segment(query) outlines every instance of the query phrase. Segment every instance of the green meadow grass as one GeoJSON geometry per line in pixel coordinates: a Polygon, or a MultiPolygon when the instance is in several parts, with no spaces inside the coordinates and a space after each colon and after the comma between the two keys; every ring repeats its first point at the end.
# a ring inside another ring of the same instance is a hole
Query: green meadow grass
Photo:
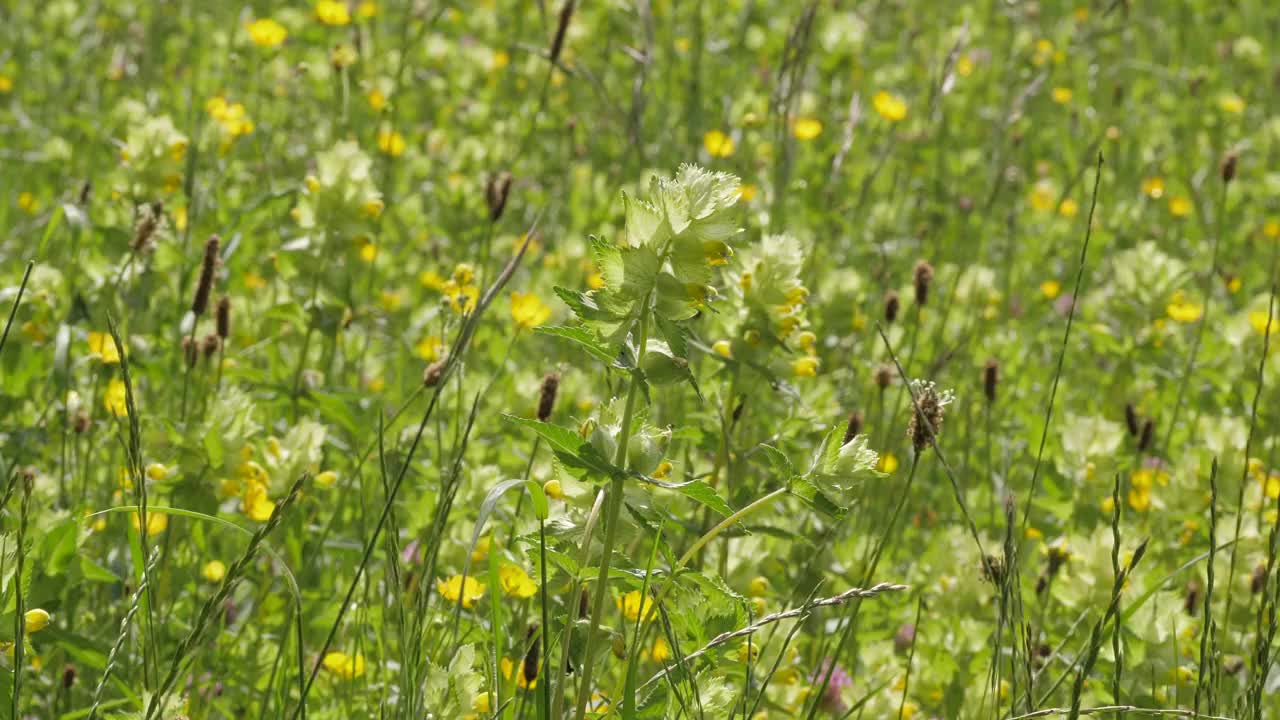
{"type": "Polygon", "coordinates": [[[54,0],[0,6],[0,719],[745,718],[1280,718],[1278,363],[1270,359],[1280,241],[1280,10],[1266,0],[1121,0],[594,2],[54,0]]]}

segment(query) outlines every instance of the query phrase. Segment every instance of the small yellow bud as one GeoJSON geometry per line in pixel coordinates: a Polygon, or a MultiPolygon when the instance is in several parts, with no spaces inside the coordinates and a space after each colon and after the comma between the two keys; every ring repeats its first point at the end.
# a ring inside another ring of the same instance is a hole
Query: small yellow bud
{"type": "Polygon", "coordinates": [[[550,479],[544,483],[543,490],[547,497],[556,500],[563,500],[564,496],[561,482],[557,479],[550,479]]]}
{"type": "Polygon", "coordinates": [[[39,608],[35,608],[26,612],[24,616],[25,630],[28,634],[33,634],[43,629],[49,625],[51,618],[50,614],[44,610],[39,608]]]}
{"type": "Polygon", "coordinates": [[[337,482],[338,478],[337,473],[331,470],[327,470],[319,473],[315,477],[315,483],[321,487],[331,487],[337,482]]]}
{"type": "Polygon", "coordinates": [[[757,576],[750,581],[748,588],[748,595],[752,597],[761,597],[768,593],[770,586],[768,579],[762,576],[757,576]]]}
{"type": "Polygon", "coordinates": [[[159,482],[165,480],[168,475],[168,470],[163,464],[157,463],[151,463],[146,468],[146,474],[149,479],[154,482],[159,482]]]}
{"type": "Polygon", "coordinates": [[[225,564],[217,560],[212,560],[202,567],[201,573],[205,580],[211,583],[220,583],[226,575],[226,568],[225,564]]]}

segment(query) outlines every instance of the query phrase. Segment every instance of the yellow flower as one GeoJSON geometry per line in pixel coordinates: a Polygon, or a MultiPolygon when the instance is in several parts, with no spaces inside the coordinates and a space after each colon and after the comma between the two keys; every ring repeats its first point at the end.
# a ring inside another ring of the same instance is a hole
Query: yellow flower
{"type": "Polygon", "coordinates": [[[643,612],[645,622],[653,618],[654,612],[654,604],[652,599],[642,594],[638,589],[627,593],[615,600],[616,604],[619,610],[623,613],[625,618],[630,621],[637,621],[643,612]]]}
{"type": "Polygon", "coordinates": [[[1244,112],[1246,105],[1245,101],[1240,97],[1234,93],[1227,92],[1218,97],[1218,106],[1224,112],[1231,114],[1240,114],[1244,112]]]}
{"type": "Polygon", "coordinates": [[[652,473],[652,477],[661,480],[666,479],[669,475],[673,468],[672,463],[663,459],[652,473]]]}
{"type": "Polygon", "coordinates": [[[406,148],[406,142],[403,136],[398,132],[391,129],[385,128],[378,131],[377,144],[380,151],[392,157],[398,157],[402,155],[406,148]]]}
{"type": "Polygon", "coordinates": [[[519,329],[529,329],[543,324],[550,318],[551,308],[541,301],[536,295],[529,293],[513,292],[511,311],[513,319],[519,329]]]}
{"type": "Polygon", "coordinates": [[[272,48],[281,45],[289,34],[285,27],[273,19],[269,18],[261,18],[246,24],[245,28],[253,43],[260,47],[272,48]]]}
{"type": "Polygon", "coordinates": [[[329,470],[318,473],[314,479],[316,484],[321,487],[330,487],[336,483],[338,479],[336,472],[329,470]]]}
{"type": "Polygon", "coordinates": [[[39,208],[35,197],[32,193],[24,191],[20,193],[17,199],[18,207],[25,212],[32,214],[39,208]]]}
{"type": "Polygon", "coordinates": [[[382,110],[387,105],[387,99],[385,93],[379,89],[375,88],[367,92],[366,99],[371,109],[378,111],[382,110]]]}
{"type": "Polygon", "coordinates": [[[758,192],[757,187],[753,184],[742,184],[739,188],[739,196],[742,201],[749,202],[755,198],[758,192]]]}
{"type": "Polygon", "coordinates": [[[420,340],[415,347],[416,354],[421,358],[429,362],[433,362],[441,357],[443,350],[443,343],[440,337],[434,335],[427,336],[420,340]]]}
{"type": "Polygon", "coordinates": [[[492,708],[492,697],[490,692],[480,692],[472,699],[472,709],[479,713],[490,713],[492,708]]]}
{"type": "Polygon", "coordinates": [[[350,680],[362,676],[365,671],[365,660],[361,654],[349,655],[342,652],[334,651],[326,654],[323,660],[323,667],[328,671],[345,680],[350,680]]]}
{"type": "Polygon", "coordinates": [[[1060,203],[1058,209],[1059,214],[1064,217],[1071,218],[1076,216],[1078,212],[1078,204],[1074,200],[1067,198],[1060,203]]]}
{"type": "Polygon", "coordinates": [[[1198,321],[1203,313],[1203,306],[1187,300],[1181,291],[1177,291],[1166,307],[1166,311],[1170,319],[1182,323],[1192,323],[1198,321]]]}
{"type": "Polygon", "coordinates": [[[220,583],[224,578],[226,574],[226,567],[224,563],[218,560],[212,560],[203,566],[201,572],[204,579],[211,583],[220,583]]]}
{"type": "Polygon", "coordinates": [[[815,352],[816,335],[812,332],[807,330],[801,332],[797,337],[797,342],[801,349],[811,355],[815,352]]]}
{"type": "Polygon", "coordinates": [[[1159,199],[1164,195],[1165,185],[1163,178],[1156,176],[1148,176],[1142,180],[1141,186],[1141,190],[1144,194],[1153,199],[1159,199]]]}
{"type": "Polygon", "coordinates": [[[897,122],[906,118],[908,108],[905,100],[900,96],[881,90],[874,95],[872,101],[874,109],[883,118],[891,122],[897,122]]]}
{"type": "Polygon", "coordinates": [[[51,618],[50,614],[44,610],[39,608],[35,608],[25,612],[24,619],[25,632],[28,634],[33,634],[43,629],[49,625],[51,618]]]}
{"type": "Polygon", "coordinates": [[[447,580],[437,579],[437,589],[445,600],[452,604],[458,604],[460,597],[463,608],[469,609],[473,607],[476,601],[483,597],[486,588],[473,577],[465,577],[465,584],[461,575],[455,575],[447,580]]]}
{"type": "Polygon", "coordinates": [[[492,55],[490,62],[490,69],[495,71],[500,70],[508,66],[510,62],[510,57],[509,53],[503,50],[497,50],[492,55]]]}
{"type": "Polygon", "coordinates": [[[732,138],[720,130],[711,130],[704,134],[704,146],[707,151],[712,157],[721,158],[726,158],[732,156],[735,150],[735,144],[732,138]]]}
{"type": "Polygon", "coordinates": [[[112,378],[108,384],[104,396],[104,405],[107,411],[118,417],[124,417],[128,415],[127,398],[126,387],[123,381],[117,378],[112,378]]]}
{"type": "Polygon", "coordinates": [[[731,344],[728,340],[722,339],[715,342],[712,347],[713,352],[722,357],[727,358],[732,357],[731,344]]]}
{"type": "Polygon", "coordinates": [[[355,64],[359,60],[359,55],[357,51],[352,45],[343,43],[338,45],[333,48],[330,54],[330,62],[335,68],[340,69],[348,67],[355,64]]]}
{"type": "Polygon", "coordinates": [[[762,576],[757,576],[751,580],[748,586],[748,595],[752,597],[761,597],[768,593],[770,585],[768,579],[762,576]]]}
{"type": "MultiPolygon", "coordinates": [[[[147,514],[147,536],[154,536],[166,531],[168,524],[168,515],[164,513],[149,510],[147,514]]],[[[131,524],[134,530],[139,530],[141,526],[139,516],[136,512],[131,515],[131,524]]]]}
{"type": "Polygon", "coordinates": [[[420,273],[419,278],[420,284],[429,289],[441,291],[445,284],[446,280],[434,271],[429,270],[425,270],[420,273]]]}
{"type": "Polygon", "coordinates": [[[1168,204],[1170,213],[1176,217],[1185,217],[1191,214],[1192,210],[1192,203],[1188,198],[1181,196],[1175,196],[1170,199],[1168,204]]]}
{"type": "Polygon", "coordinates": [[[1280,238],[1280,220],[1272,219],[1265,222],[1262,229],[1264,235],[1271,239],[1280,238]]]}
{"type": "Polygon", "coordinates": [[[1051,300],[1057,297],[1061,290],[1061,283],[1055,280],[1046,280],[1040,284],[1040,291],[1044,297],[1051,300]]]}
{"type": "Polygon", "coordinates": [[[1067,104],[1072,100],[1073,94],[1072,90],[1070,88],[1062,87],[1055,87],[1051,92],[1051,96],[1054,102],[1060,104],[1067,104]]]}
{"type": "Polygon", "coordinates": [[[166,479],[169,474],[169,470],[163,464],[157,463],[150,463],[145,469],[147,478],[154,482],[160,482],[166,479]]]}
{"type": "Polygon", "coordinates": [[[891,453],[884,453],[877,464],[877,470],[886,474],[892,474],[899,467],[899,463],[896,457],[891,453]]]}
{"type": "Polygon", "coordinates": [[[760,647],[758,643],[749,639],[743,641],[740,645],[737,654],[737,658],[739,662],[745,663],[753,661],[757,659],[760,653],[760,647]]]}
{"type": "Polygon", "coordinates": [[[958,57],[956,64],[956,71],[959,76],[963,77],[967,77],[971,75],[974,69],[974,63],[970,54],[966,53],[958,57]]]}
{"type": "Polygon", "coordinates": [[[350,15],[346,2],[341,0],[320,0],[315,7],[315,13],[317,18],[321,23],[332,26],[342,26],[350,23],[350,15]]]}
{"type": "Polygon", "coordinates": [[[812,140],[821,134],[823,126],[820,120],[813,118],[799,118],[794,121],[792,130],[794,137],[802,141],[812,140]]]}
{"type": "Polygon", "coordinates": [[[500,667],[503,674],[506,679],[510,680],[514,669],[518,688],[524,690],[537,688],[537,677],[530,681],[526,678],[523,669],[523,663],[516,664],[510,659],[505,657],[500,660],[500,667]]]}
{"type": "Polygon", "coordinates": [[[520,566],[510,563],[502,563],[499,568],[499,580],[503,590],[508,596],[522,599],[532,597],[537,591],[537,586],[528,575],[520,566]]]}
{"type": "Polygon", "coordinates": [[[672,654],[671,649],[664,637],[657,637],[654,642],[652,648],[643,653],[645,658],[659,664],[665,663],[665,661],[671,658],[672,654]]]}
{"type": "Polygon", "coordinates": [[[0,74],[0,93],[10,93],[13,87],[13,79],[9,76],[5,74],[0,74]]]}
{"type": "Polygon", "coordinates": [[[358,253],[361,260],[366,263],[372,263],[376,260],[378,252],[377,245],[367,239],[363,239],[359,246],[358,253]]]}
{"type": "Polygon", "coordinates": [[[1052,184],[1049,180],[1041,179],[1033,187],[1029,196],[1029,201],[1032,207],[1038,211],[1049,211],[1053,209],[1055,198],[1055,192],[1052,184]]]}
{"type": "Polygon", "coordinates": [[[258,481],[249,481],[246,485],[241,505],[242,511],[252,520],[256,522],[266,522],[271,516],[275,508],[275,504],[270,498],[265,483],[258,481]]]}
{"type": "Polygon", "coordinates": [[[357,16],[362,19],[368,19],[376,16],[378,9],[377,3],[370,0],[365,0],[358,5],[356,12],[357,16]]]}
{"type": "Polygon", "coordinates": [[[587,278],[587,284],[589,288],[594,290],[603,288],[605,285],[603,274],[599,272],[591,272],[587,278]]]}
{"type": "Polygon", "coordinates": [[[545,482],[543,486],[544,494],[548,497],[555,500],[563,500],[564,496],[562,486],[560,481],[556,479],[552,479],[545,482]]]}
{"type": "Polygon", "coordinates": [[[88,335],[88,343],[91,354],[99,357],[104,364],[114,364],[120,362],[120,355],[113,338],[108,333],[96,332],[90,332],[88,335]]]}
{"type": "Polygon", "coordinates": [[[813,377],[817,374],[819,363],[818,359],[812,356],[797,358],[791,362],[791,366],[792,374],[797,377],[813,377]]]}
{"type": "Polygon", "coordinates": [[[1264,335],[1268,334],[1268,324],[1273,325],[1277,322],[1273,319],[1269,320],[1269,313],[1266,311],[1251,311],[1248,316],[1249,323],[1259,335],[1264,335]]]}

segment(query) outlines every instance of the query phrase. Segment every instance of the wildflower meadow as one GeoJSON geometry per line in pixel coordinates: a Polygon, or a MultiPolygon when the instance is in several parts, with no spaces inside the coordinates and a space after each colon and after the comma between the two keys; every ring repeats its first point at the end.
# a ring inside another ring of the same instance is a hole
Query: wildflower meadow
{"type": "Polygon", "coordinates": [[[443,720],[724,719],[1009,720],[1141,717],[1280,720],[1280,360],[1275,360],[1280,219],[1280,5],[1268,0],[8,0],[0,11],[0,720],[443,720]]]}

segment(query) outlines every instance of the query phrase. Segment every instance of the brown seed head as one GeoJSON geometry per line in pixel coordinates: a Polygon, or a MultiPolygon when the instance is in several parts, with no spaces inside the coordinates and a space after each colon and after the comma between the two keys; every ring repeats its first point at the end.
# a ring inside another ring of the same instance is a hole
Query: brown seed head
{"type": "Polygon", "coordinates": [[[207,309],[217,264],[220,241],[218,236],[214,235],[207,241],[201,269],[192,304],[192,312],[197,318],[203,315],[207,309]]]}
{"type": "Polygon", "coordinates": [[[231,305],[229,297],[224,296],[220,298],[215,310],[216,326],[216,330],[218,337],[225,340],[229,337],[230,331],[230,317],[231,305]]]}
{"type": "Polygon", "coordinates": [[[503,171],[490,178],[486,187],[486,198],[489,210],[489,216],[492,223],[499,220],[504,212],[513,178],[510,172],[503,171]]]}
{"type": "Polygon", "coordinates": [[[542,383],[537,411],[537,419],[542,422],[546,422],[551,415],[557,395],[560,378],[558,374],[554,373],[548,373],[544,378],[542,383]]]}
{"type": "Polygon", "coordinates": [[[989,403],[994,403],[997,395],[997,389],[999,377],[999,366],[998,361],[993,358],[987,360],[984,365],[983,378],[984,393],[989,403]]]}
{"type": "Polygon", "coordinates": [[[921,260],[916,263],[913,273],[913,279],[916,304],[924,306],[927,302],[929,293],[930,285],[934,277],[934,269],[927,261],[921,260]]]}
{"type": "Polygon", "coordinates": [[[885,294],[884,307],[884,317],[886,324],[891,324],[896,320],[900,307],[900,301],[898,293],[894,290],[890,290],[885,294]]]}
{"type": "Polygon", "coordinates": [[[848,418],[846,429],[842,444],[847,444],[861,433],[864,422],[864,418],[863,413],[859,410],[852,411],[848,418]]]}
{"type": "Polygon", "coordinates": [[[1132,403],[1126,403],[1124,410],[1125,414],[1125,420],[1128,431],[1131,437],[1138,437],[1141,431],[1140,421],[1136,409],[1132,403]]]}
{"type": "Polygon", "coordinates": [[[893,365],[883,364],[877,368],[874,377],[876,385],[882,390],[886,389],[893,381],[894,371],[893,365]]]}
{"type": "Polygon", "coordinates": [[[1154,424],[1152,419],[1148,418],[1143,422],[1137,448],[1139,452],[1146,452],[1150,447],[1152,442],[1154,429],[1154,424]]]}
{"type": "Polygon", "coordinates": [[[1238,155],[1234,152],[1230,152],[1224,158],[1221,165],[1221,176],[1224,183],[1231,183],[1236,174],[1238,161],[1238,155]]]}

